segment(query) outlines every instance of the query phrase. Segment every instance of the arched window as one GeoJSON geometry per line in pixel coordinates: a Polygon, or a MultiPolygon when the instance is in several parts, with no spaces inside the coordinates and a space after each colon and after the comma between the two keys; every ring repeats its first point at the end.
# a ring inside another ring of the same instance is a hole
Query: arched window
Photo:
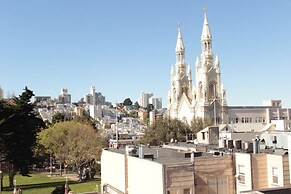
{"type": "Polygon", "coordinates": [[[209,84],[209,98],[211,99],[215,99],[216,97],[216,83],[213,82],[209,84]]]}

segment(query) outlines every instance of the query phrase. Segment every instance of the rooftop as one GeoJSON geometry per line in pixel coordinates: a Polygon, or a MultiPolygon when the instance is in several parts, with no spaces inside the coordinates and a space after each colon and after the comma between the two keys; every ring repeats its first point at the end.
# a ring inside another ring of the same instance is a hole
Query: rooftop
{"type": "MultiPolygon", "coordinates": [[[[200,147],[202,149],[203,145],[185,144],[186,143],[182,144],[169,144],[164,147],[149,147],[145,146],[144,149],[144,158],[165,165],[179,164],[186,163],[191,163],[191,152],[193,152],[195,147],[199,150],[200,147]]],[[[196,151],[195,153],[194,151],[194,157],[197,158],[216,157],[220,157],[211,153],[209,153],[196,151]]],[[[111,149],[106,149],[108,150],[116,153],[125,154],[126,150],[122,148],[118,149],[110,148],[111,149]]],[[[138,147],[134,148],[136,149],[134,153],[128,154],[134,157],[138,157],[138,147]]],[[[219,156],[222,157],[224,156],[219,156]]]]}

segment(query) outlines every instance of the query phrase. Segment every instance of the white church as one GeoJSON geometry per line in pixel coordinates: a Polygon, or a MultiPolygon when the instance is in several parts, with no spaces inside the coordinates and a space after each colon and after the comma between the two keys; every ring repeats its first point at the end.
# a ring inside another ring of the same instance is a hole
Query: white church
{"type": "Polygon", "coordinates": [[[171,69],[171,83],[168,95],[168,115],[171,118],[177,118],[190,124],[194,117],[207,118],[212,119],[213,124],[244,123],[269,123],[273,120],[291,120],[291,109],[282,108],[281,100],[272,100],[264,101],[262,106],[227,106],[226,91],[221,80],[220,61],[218,55],[214,55],[212,49],[212,37],[206,12],[204,12],[204,20],[201,37],[201,56],[196,58],[195,79],[195,84],[192,86],[192,72],[190,66],[187,67],[187,64],[185,60],[185,50],[180,25],[178,27],[178,36],[175,50],[176,52],[176,62],[171,69]]]}
{"type": "Polygon", "coordinates": [[[215,58],[212,49],[212,38],[209,26],[206,11],[204,14],[204,21],[201,38],[201,45],[202,51],[200,60],[198,56],[196,60],[195,79],[196,77],[194,88],[192,84],[192,72],[190,66],[187,67],[185,59],[185,48],[183,42],[180,25],[178,28],[178,34],[176,46],[176,63],[172,66],[171,73],[171,87],[168,96],[168,106],[169,116],[172,118],[176,118],[187,121],[190,124],[194,117],[199,117],[203,118],[207,117],[212,118],[214,122],[221,123],[226,122],[227,106],[226,95],[226,91],[221,81],[220,63],[219,58],[216,54],[215,58]]]}

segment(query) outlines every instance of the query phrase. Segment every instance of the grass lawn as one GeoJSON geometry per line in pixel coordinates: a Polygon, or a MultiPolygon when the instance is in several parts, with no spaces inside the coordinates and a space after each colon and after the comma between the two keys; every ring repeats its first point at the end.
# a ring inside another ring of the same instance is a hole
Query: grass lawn
{"type": "MultiPolygon", "coordinates": [[[[19,189],[20,187],[23,192],[23,194],[49,194],[56,188],[54,187],[60,186],[65,184],[65,177],[49,177],[45,174],[34,173],[29,177],[24,177],[20,175],[16,175],[15,178],[17,186],[19,189]]],[[[86,192],[92,192],[95,188],[97,183],[99,188],[100,188],[100,181],[93,181],[80,183],[75,181],[69,180],[68,182],[69,186],[73,191],[77,193],[86,192]]],[[[1,194],[12,194],[12,190],[8,187],[9,183],[8,180],[8,176],[4,176],[3,182],[4,190],[1,194]]]]}

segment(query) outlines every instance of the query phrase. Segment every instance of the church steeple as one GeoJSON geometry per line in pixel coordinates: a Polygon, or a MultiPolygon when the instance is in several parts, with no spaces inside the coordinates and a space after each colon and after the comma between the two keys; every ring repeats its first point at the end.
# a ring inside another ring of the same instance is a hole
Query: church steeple
{"type": "Polygon", "coordinates": [[[185,57],[185,48],[184,46],[181,32],[180,21],[178,23],[178,33],[176,47],[176,62],[180,62],[184,61],[185,57]]]}
{"type": "Polygon", "coordinates": [[[212,45],[212,37],[211,35],[209,26],[208,21],[206,10],[206,7],[204,10],[204,20],[202,32],[201,39],[201,43],[202,51],[201,58],[203,66],[206,69],[204,70],[209,70],[213,65],[212,45]]]}
{"type": "Polygon", "coordinates": [[[182,36],[180,22],[178,24],[177,40],[175,50],[176,58],[176,62],[171,70],[171,81],[170,90],[168,96],[168,113],[170,118],[176,118],[180,120],[187,121],[189,125],[194,117],[211,118],[217,123],[225,123],[228,119],[226,105],[227,107],[226,95],[226,91],[221,81],[221,76],[220,61],[218,56],[213,55],[212,50],[212,36],[208,21],[208,16],[204,8],[204,13],[201,38],[201,55],[196,60],[194,68],[195,76],[192,77],[192,73],[190,65],[186,65],[185,58],[185,49],[182,36]],[[193,79],[195,80],[195,84],[192,84],[193,79]]]}
{"type": "Polygon", "coordinates": [[[202,33],[201,37],[201,41],[208,41],[206,40],[210,41],[209,40],[211,41],[212,37],[211,35],[209,26],[208,21],[206,10],[206,8],[204,8],[204,21],[202,33]]]}

